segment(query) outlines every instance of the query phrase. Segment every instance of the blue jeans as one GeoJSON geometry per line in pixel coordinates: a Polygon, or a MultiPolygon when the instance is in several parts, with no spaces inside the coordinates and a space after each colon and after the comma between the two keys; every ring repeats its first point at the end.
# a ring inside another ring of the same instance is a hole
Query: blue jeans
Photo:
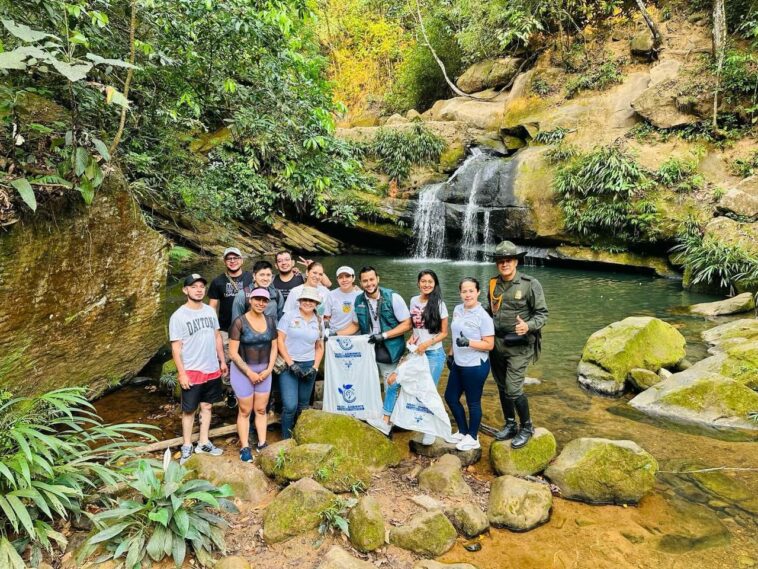
{"type": "Polygon", "coordinates": [[[481,422],[482,415],[481,402],[483,387],[490,370],[490,363],[489,359],[478,366],[464,367],[454,364],[450,372],[445,393],[445,399],[453,415],[459,431],[463,435],[467,434],[476,439],[481,422]],[[461,396],[464,392],[469,410],[469,421],[467,422],[464,408],[460,401],[461,396]]]}
{"type": "Polygon", "coordinates": [[[436,387],[438,385],[441,375],[446,363],[446,355],[443,348],[430,351],[428,350],[424,352],[427,358],[431,375],[436,387]]]}
{"type": "MultiPolygon", "coordinates": [[[[309,407],[311,395],[315,384],[315,376],[309,380],[304,380],[297,378],[288,368],[279,376],[280,390],[282,402],[281,427],[282,425],[282,438],[285,439],[291,438],[297,414],[309,407]]],[[[307,370],[313,367],[313,361],[305,361],[301,362],[296,362],[302,369],[307,370]]]]}
{"type": "Polygon", "coordinates": [[[383,411],[384,415],[389,416],[391,415],[398,397],[400,387],[398,383],[396,382],[391,385],[387,385],[387,378],[398,368],[398,363],[381,363],[377,362],[377,365],[381,381],[383,381],[384,387],[384,396],[383,411]]]}

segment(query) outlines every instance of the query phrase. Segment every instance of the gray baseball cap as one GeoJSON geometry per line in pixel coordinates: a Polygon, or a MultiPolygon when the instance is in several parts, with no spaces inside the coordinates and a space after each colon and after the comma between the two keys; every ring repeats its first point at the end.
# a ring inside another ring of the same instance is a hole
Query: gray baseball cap
{"type": "Polygon", "coordinates": [[[244,257],[243,256],[239,248],[233,247],[229,247],[224,250],[223,255],[224,260],[229,254],[235,254],[240,257],[244,257]]]}

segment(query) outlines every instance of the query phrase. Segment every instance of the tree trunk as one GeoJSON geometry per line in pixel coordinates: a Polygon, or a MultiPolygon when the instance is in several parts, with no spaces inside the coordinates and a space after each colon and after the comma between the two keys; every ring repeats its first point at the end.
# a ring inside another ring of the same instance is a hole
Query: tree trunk
{"type": "Polygon", "coordinates": [[[643,0],[636,0],[637,5],[653,37],[654,43],[654,48],[658,48],[662,42],[662,36],[657,26],[650,16],[646,9],[645,5],[643,0]]]}
{"type": "Polygon", "coordinates": [[[719,94],[721,75],[725,56],[726,30],[724,0],[714,0],[713,9],[713,31],[712,35],[713,43],[713,55],[716,61],[716,85],[714,93],[713,110],[713,129],[717,128],[718,93],[719,94]]]}

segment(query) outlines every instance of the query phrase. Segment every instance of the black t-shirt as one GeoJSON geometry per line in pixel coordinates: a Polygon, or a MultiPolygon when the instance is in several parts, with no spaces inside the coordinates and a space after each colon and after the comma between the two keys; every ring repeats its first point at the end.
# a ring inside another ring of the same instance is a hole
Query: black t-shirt
{"type": "Polygon", "coordinates": [[[279,275],[276,275],[273,280],[273,284],[276,289],[280,291],[283,296],[285,303],[291,290],[296,287],[305,283],[304,279],[302,274],[296,274],[288,281],[282,281],[279,275]]]}
{"type": "Polygon", "coordinates": [[[252,285],[253,281],[252,274],[244,270],[242,274],[236,277],[230,277],[225,273],[218,276],[211,283],[208,292],[208,297],[211,299],[219,300],[218,315],[220,329],[224,331],[228,330],[231,324],[232,308],[234,298],[238,291],[243,289],[244,287],[252,285]]]}

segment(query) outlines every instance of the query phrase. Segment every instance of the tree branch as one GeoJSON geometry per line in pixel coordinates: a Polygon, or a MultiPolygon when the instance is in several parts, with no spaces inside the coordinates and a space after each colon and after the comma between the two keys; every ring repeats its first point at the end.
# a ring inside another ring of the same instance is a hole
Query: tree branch
{"type": "MultiPolygon", "coordinates": [[[[130,47],[130,58],[129,62],[131,65],[127,71],[126,79],[124,83],[123,93],[124,98],[128,100],[128,95],[131,81],[133,76],[136,52],[135,43],[136,15],[137,9],[136,0],[131,0],[130,4],[131,9],[129,35],[130,47]]],[[[109,153],[113,156],[116,149],[119,144],[125,127],[126,116],[128,108],[125,105],[121,110],[120,120],[118,129],[109,149],[109,153]]]]}
{"type": "Polygon", "coordinates": [[[650,16],[646,9],[645,5],[643,0],[636,0],[637,5],[653,37],[654,45],[656,49],[661,45],[662,41],[662,36],[657,26],[650,16]]]}

